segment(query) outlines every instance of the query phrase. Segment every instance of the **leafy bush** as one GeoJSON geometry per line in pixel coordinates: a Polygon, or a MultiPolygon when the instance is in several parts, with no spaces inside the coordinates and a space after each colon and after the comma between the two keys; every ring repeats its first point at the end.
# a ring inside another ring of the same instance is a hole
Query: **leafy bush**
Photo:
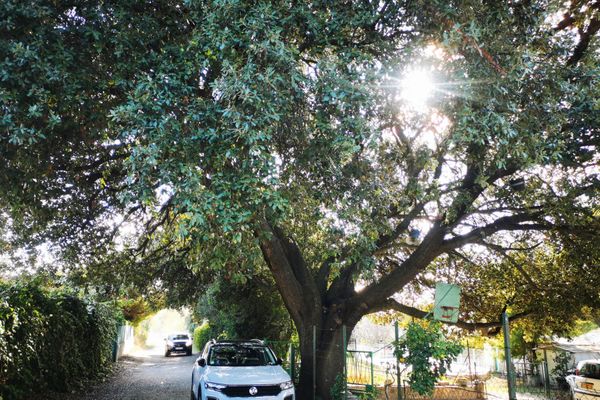
{"type": "MultiPolygon", "coordinates": [[[[346,398],[347,386],[343,374],[337,375],[333,384],[330,389],[331,400],[342,400],[346,398]]],[[[373,400],[378,398],[378,392],[375,386],[367,385],[363,393],[359,393],[355,395],[359,400],[373,400]]],[[[347,397],[350,398],[350,396],[347,397]]]]}
{"type": "Polygon", "coordinates": [[[440,323],[433,321],[410,322],[405,334],[395,346],[395,355],[401,362],[412,366],[409,381],[412,389],[422,395],[432,395],[437,379],[445,374],[450,364],[462,352],[462,345],[445,339],[442,333],[440,323]]]}
{"type": "Polygon", "coordinates": [[[563,351],[559,351],[554,358],[555,366],[552,371],[552,375],[556,377],[556,380],[561,387],[565,389],[569,389],[569,385],[566,380],[566,376],[570,374],[570,369],[573,368],[574,362],[572,356],[569,352],[563,351]]]}
{"type": "Polygon", "coordinates": [[[358,398],[361,400],[373,400],[378,398],[378,391],[376,387],[375,386],[367,385],[364,393],[362,393],[358,394],[358,398]]]}
{"type": "Polygon", "coordinates": [[[346,388],[346,384],[343,374],[338,374],[340,375],[337,375],[333,384],[330,389],[330,393],[331,397],[332,400],[343,400],[345,395],[346,388]]]}
{"type": "Polygon", "coordinates": [[[94,378],[107,370],[112,358],[112,346],[116,336],[118,326],[122,317],[113,307],[105,304],[97,304],[83,300],[63,291],[46,291],[34,282],[18,282],[12,284],[0,283],[0,397],[6,400],[22,398],[35,391],[52,390],[61,392],[68,391],[80,384],[84,380],[94,378]]]}
{"type": "Polygon", "coordinates": [[[255,276],[249,278],[242,282],[237,282],[233,280],[220,279],[203,288],[203,294],[200,298],[194,311],[194,318],[199,321],[205,319],[209,320],[215,338],[222,335],[230,339],[236,339],[267,338],[273,341],[288,342],[293,334],[294,329],[289,315],[273,283],[269,277],[255,276]]]}
{"type": "Polygon", "coordinates": [[[202,351],[206,343],[212,338],[213,334],[212,329],[209,323],[205,320],[202,324],[194,329],[193,336],[193,341],[198,350],[202,351]]]}

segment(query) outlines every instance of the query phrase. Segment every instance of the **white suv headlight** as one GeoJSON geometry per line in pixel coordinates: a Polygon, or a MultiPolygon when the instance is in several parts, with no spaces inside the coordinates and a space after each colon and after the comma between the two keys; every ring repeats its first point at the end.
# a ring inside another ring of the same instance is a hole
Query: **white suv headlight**
{"type": "Polygon", "coordinates": [[[191,346],[192,344],[192,340],[186,340],[185,345],[187,346],[191,346]]]}
{"type": "Polygon", "coordinates": [[[204,385],[206,389],[208,389],[216,391],[220,391],[226,388],[227,387],[226,385],[208,382],[204,382],[206,383],[204,385]]]}
{"type": "Polygon", "coordinates": [[[293,382],[294,381],[290,381],[292,380],[284,382],[279,385],[281,390],[285,390],[290,389],[294,387],[293,382]]]}

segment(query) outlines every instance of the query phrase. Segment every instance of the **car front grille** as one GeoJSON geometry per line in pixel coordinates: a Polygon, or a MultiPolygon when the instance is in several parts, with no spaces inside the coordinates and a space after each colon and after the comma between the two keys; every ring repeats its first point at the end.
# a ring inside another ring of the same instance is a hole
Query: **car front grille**
{"type": "Polygon", "coordinates": [[[272,396],[277,396],[281,391],[280,385],[259,386],[255,386],[249,385],[247,386],[229,386],[221,391],[228,397],[249,397],[272,396]],[[253,386],[257,390],[255,394],[250,393],[253,386]]]}

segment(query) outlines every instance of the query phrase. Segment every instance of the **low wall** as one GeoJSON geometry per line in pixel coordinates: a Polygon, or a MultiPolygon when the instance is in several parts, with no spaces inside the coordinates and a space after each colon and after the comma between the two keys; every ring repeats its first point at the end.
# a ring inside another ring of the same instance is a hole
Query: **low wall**
{"type": "MultiPolygon", "coordinates": [[[[478,385],[475,387],[448,386],[436,386],[436,387],[432,396],[421,395],[414,391],[409,387],[402,388],[402,400],[457,400],[461,399],[468,400],[481,400],[486,399],[484,385],[478,385]]],[[[397,387],[388,387],[388,396],[389,400],[398,400],[397,387]]],[[[378,399],[386,400],[386,397],[384,387],[377,387],[378,399]]]]}

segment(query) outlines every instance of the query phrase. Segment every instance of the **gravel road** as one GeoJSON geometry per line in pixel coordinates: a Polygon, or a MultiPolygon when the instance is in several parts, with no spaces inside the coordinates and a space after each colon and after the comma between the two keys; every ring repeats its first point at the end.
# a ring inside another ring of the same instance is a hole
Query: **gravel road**
{"type": "Polygon", "coordinates": [[[159,348],[135,355],[121,358],[116,374],[104,382],[91,387],[87,393],[70,394],[62,398],[66,400],[186,400],[190,398],[191,373],[193,364],[198,356],[172,355],[166,359],[159,348]]]}

